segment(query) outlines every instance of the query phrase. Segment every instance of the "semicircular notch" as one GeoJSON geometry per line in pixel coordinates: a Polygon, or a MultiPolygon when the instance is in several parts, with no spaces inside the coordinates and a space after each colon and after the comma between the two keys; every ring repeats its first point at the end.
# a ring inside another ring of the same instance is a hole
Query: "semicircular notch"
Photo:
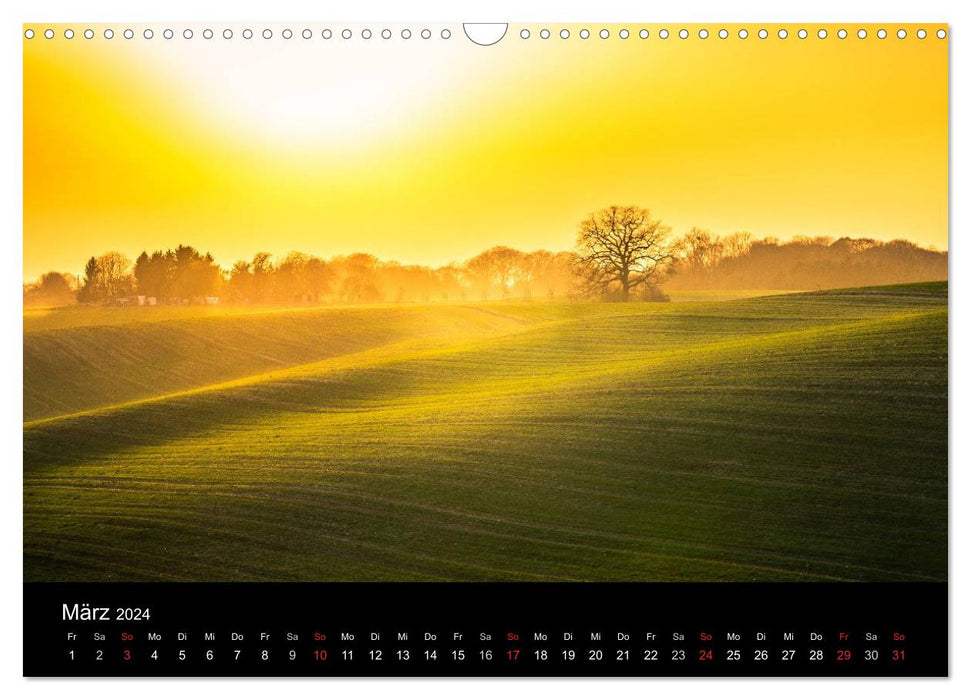
{"type": "Polygon", "coordinates": [[[497,43],[505,36],[508,26],[506,23],[464,23],[463,29],[467,37],[473,42],[482,46],[489,46],[497,43]]]}

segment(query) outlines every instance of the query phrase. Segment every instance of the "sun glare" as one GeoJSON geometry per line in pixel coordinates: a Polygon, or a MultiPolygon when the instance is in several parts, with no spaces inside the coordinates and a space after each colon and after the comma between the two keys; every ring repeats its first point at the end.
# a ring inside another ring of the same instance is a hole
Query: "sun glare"
{"type": "Polygon", "coordinates": [[[579,25],[544,42],[539,25],[511,32],[493,47],[478,46],[458,31],[443,39],[440,28],[423,39],[421,27],[374,28],[365,40],[361,26],[311,26],[275,27],[267,40],[258,27],[220,25],[184,38],[185,27],[155,26],[149,39],[145,28],[113,26],[114,39],[102,39],[108,27],[93,25],[91,41],[75,26],[78,38],[24,39],[24,276],[30,280],[51,269],[77,273],[90,255],[117,249],[130,256],[191,242],[227,267],[264,249],[279,257],[295,250],[324,257],[363,251],[403,263],[442,265],[467,259],[493,245],[561,251],[573,246],[581,219],[609,203],[645,206],[681,235],[695,225],[725,235],[738,231],[784,239],[816,235],[906,239],[947,249],[946,46],[913,40],[854,45],[827,41],[810,53],[790,41],[663,41],[653,27],[647,38],[581,37],[579,25]]]}
{"type": "Polygon", "coordinates": [[[147,42],[139,46],[139,59],[150,73],[167,82],[182,98],[186,109],[243,139],[261,139],[274,146],[328,149],[359,148],[390,139],[446,110],[461,80],[485,68],[484,54],[467,45],[449,46],[448,61],[434,45],[400,38],[344,41],[336,32],[326,41],[317,30],[308,30],[313,38],[304,40],[298,32],[291,40],[237,39],[220,42],[189,41],[161,47],[147,42]],[[402,60],[403,42],[410,41],[407,60],[402,60]]]}

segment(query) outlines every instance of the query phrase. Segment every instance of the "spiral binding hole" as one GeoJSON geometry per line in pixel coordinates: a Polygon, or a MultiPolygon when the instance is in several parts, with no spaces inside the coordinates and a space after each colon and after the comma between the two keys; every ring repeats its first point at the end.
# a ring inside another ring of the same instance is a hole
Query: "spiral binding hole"
{"type": "MultiPolygon", "coordinates": [[[[876,37],[882,40],[888,38],[892,32],[900,40],[906,39],[912,34],[907,29],[900,27],[896,29],[879,28],[876,32],[876,37]]],[[[25,39],[33,39],[39,35],[49,40],[58,38],[54,28],[39,30],[27,27],[23,33],[25,39]]],[[[918,28],[912,32],[916,38],[922,40],[928,38],[929,32],[924,28],[918,28]]],[[[562,28],[556,32],[561,39],[568,40],[574,36],[570,29],[562,28]]],[[[141,33],[141,39],[150,40],[155,37],[155,30],[146,27],[141,33]]],[[[371,39],[376,31],[366,28],[359,32],[359,37],[365,40],[371,39]]],[[[79,31],[86,40],[94,39],[96,35],[92,27],[79,31]]],[[[131,28],[125,28],[121,35],[127,40],[136,39],[136,32],[131,28]]],[[[68,41],[76,37],[75,29],[67,28],[60,35],[68,41]]],[[[225,40],[234,38],[234,30],[225,27],[219,32],[225,40]]],[[[691,32],[686,28],[677,29],[677,36],[683,40],[691,38],[691,32]]],[[[313,31],[308,28],[298,30],[302,39],[309,40],[313,38],[313,31]]],[[[278,35],[284,39],[291,39],[294,35],[294,30],[285,27],[278,35]]],[[[591,30],[582,27],[575,35],[585,40],[591,37],[591,30]]],[[[389,40],[394,36],[391,29],[385,28],[378,31],[382,39],[389,40]]],[[[625,40],[631,36],[631,30],[623,28],[617,31],[617,38],[625,40]]],[[[762,40],[768,39],[771,33],[765,28],[759,28],[755,34],[762,40]]],[[[815,29],[816,36],[822,40],[830,37],[827,28],[815,29]]],[[[344,28],[339,35],[346,40],[353,39],[354,33],[350,28],[344,28]]],[[[779,28],[776,36],[783,41],[791,35],[787,28],[779,28]]],[[[600,38],[605,40],[611,37],[611,30],[602,27],[597,33],[600,38]]],[[[850,32],[845,28],[838,28],[835,35],[842,40],[848,38],[850,32]]],[[[274,37],[274,31],[265,27],[260,33],[263,38],[268,40],[274,37]]],[[[518,35],[524,40],[532,38],[532,32],[527,28],[522,28],[518,35]]],[[[539,38],[548,39],[554,34],[549,28],[539,30],[539,38]]],[[[645,40],[651,36],[647,27],[636,30],[639,37],[645,40]]],[[[801,28],[795,32],[799,39],[809,38],[809,29],[801,28]]],[[[869,35],[867,29],[859,28],[855,32],[858,39],[866,39],[869,35]]],[[[215,36],[214,29],[207,28],[202,31],[202,38],[211,39],[215,36]]],[[[672,34],[666,27],[658,31],[659,39],[668,39],[672,34]]],[[[729,38],[729,29],[719,28],[716,35],[723,40],[729,38]]],[[[946,39],[949,33],[943,27],[933,33],[939,39],[946,39]]],[[[741,27],[737,32],[738,39],[749,38],[749,30],[741,27]]],[[[240,35],[245,39],[251,39],[254,35],[253,29],[245,28],[240,35]]],[[[444,40],[450,39],[453,33],[447,27],[438,34],[444,40]]],[[[710,36],[709,29],[698,29],[697,38],[706,39],[710,36]]],[[[115,32],[110,28],[105,28],[102,35],[107,40],[114,38],[115,32]]],[[[432,35],[431,29],[423,28],[420,32],[421,39],[430,39],[432,35]]],[[[333,38],[333,32],[330,28],[321,30],[322,39],[333,38]]],[[[185,28],[181,35],[188,40],[194,37],[193,29],[185,28]]],[[[166,39],[172,39],[175,32],[167,27],[161,34],[166,39]]],[[[400,35],[402,39],[409,39],[412,35],[411,29],[401,29],[400,35]]]]}

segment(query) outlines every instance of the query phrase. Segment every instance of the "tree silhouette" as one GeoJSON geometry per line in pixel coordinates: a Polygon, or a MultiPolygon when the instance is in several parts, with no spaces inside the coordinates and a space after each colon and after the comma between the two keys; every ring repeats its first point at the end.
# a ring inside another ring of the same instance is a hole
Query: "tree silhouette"
{"type": "Polygon", "coordinates": [[[709,270],[715,267],[726,255],[725,244],[724,240],[711,234],[708,230],[692,227],[680,240],[678,247],[678,255],[679,261],[689,268],[701,270],[709,270]]]}
{"type": "Polygon", "coordinates": [[[339,267],[343,276],[340,288],[340,299],[350,303],[373,302],[378,301],[383,297],[379,287],[379,261],[374,255],[360,253],[354,253],[340,260],[339,267]]]}
{"type": "Polygon", "coordinates": [[[97,302],[102,300],[101,290],[98,289],[99,269],[97,259],[93,256],[88,259],[85,265],[85,269],[84,278],[78,292],[78,300],[83,303],[97,302]]]}
{"type": "Polygon", "coordinates": [[[131,293],[132,289],[131,262],[121,252],[111,251],[96,258],[90,258],[85,267],[85,275],[79,295],[79,300],[86,302],[107,302],[131,293]]]}
{"type": "Polygon", "coordinates": [[[274,274],[275,270],[272,261],[272,255],[264,251],[255,254],[251,265],[251,275],[249,279],[249,285],[250,291],[254,299],[263,302],[271,300],[273,291],[274,274]]]}
{"type": "Polygon", "coordinates": [[[227,288],[231,299],[237,302],[250,302],[255,300],[252,297],[252,273],[250,267],[250,263],[244,260],[238,260],[234,264],[230,272],[227,288]]]}
{"type": "Polygon", "coordinates": [[[179,244],[174,251],[170,249],[164,253],[159,249],[150,256],[145,250],[136,258],[133,274],[135,284],[138,294],[161,299],[171,298],[192,300],[217,294],[222,282],[222,272],[209,252],[204,255],[191,246],[179,244]]]}
{"type": "Polygon", "coordinates": [[[74,279],[68,274],[52,271],[43,274],[37,282],[24,285],[24,293],[23,297],[25,306],[50,306],[55,307],[69,305],[75,301],[74,279]]]}
{"type": "Polygon", "coordinates": [[[574,260],[578,277],[587,293],[628,301],[634,293],[640,292],[649,297],[657,292],[657,287],[667,268],[674,260],[675,248],[667,241],[671,229],[652,217],[649,210],[635,206],[618,206],[614,205],[593,213],[580,224],[574,260]]]}

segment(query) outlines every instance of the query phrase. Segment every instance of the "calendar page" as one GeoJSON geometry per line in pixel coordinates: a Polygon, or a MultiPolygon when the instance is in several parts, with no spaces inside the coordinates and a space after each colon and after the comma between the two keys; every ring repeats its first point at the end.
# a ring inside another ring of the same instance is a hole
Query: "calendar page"
{"type": "Polygon", "coordinates": [[[948,672],[948,26],[944,24],[690,24],[27,23],[23,27],[23,482],[24,676],[946,676],[948,672]]]}

